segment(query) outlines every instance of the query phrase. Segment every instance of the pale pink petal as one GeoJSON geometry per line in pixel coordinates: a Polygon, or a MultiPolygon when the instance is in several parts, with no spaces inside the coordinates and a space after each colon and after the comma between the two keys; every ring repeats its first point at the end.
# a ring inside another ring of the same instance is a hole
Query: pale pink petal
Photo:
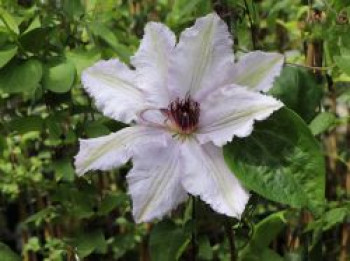
{"type": "Polygon", "coordinates": [[[217,14],[213,13],[198,19],[193,27],[187,29],[181,34],[179,43],[177,45],[169,67],[169,87],[173,96],[183,98],[187,93],[197,100],[207,92],[213,88],[219,86],[230,78],[231,72],[234,62],[234,57],[232,49],[233,42],[230,34],[224,21],[219,18],[217,14]]]}
{"type": "Polygon", "coordinates": [[[160,107],[165,107],[169,104],[168,81],[168,68],[171,52],[175,46],[176,40],[174,33],[169,30],[166,26],[160,23],[152,22],[148,22],[145,28],[144,36],[142,40],[139,48],[136,54],[131,58],[131,62],[136,68],[138,86],[146,91],[146,97],[151,103],[160,107]]]}
{"type": "Polygon", "coordinates": [[[185,189],[192,195],[199,196],[202,200],[210,205],[212,209],[219,213],[238,218],[240,218],[249,199],[249,195],[229,169],[224,161],[222,149],[217,147],[211,143],[201,145],[196,141],[192,139],[185,142],[182,146],[182,155],[185,166],[185,168],[182,179],[182,183],[185,189]]]}
{"type": "Polygon", "coordinates": [[[272,87],[275,78],[280,75],[284,62],[284,55],[277,53],[271,53],[256,51],[245,54],[234,67],[234,70],[231,76],[231,83],[247,87],[252,90],[257,91],[261,91],[266,92],[272,87]]]}
{"type": "Polygon", "coordinates": [[[133,167],[127,176],[129,188],[129,194],[131,195],[133,204],[133,215],[136,222],[148,222],[154,219],[162,217],[168,213],[187,198],[187,193],[183,188],[181,183],[180,176],[182,172],[180,158],[179,154],[180,150],[179,145],[172,140],[167,147],[155,146],[145,146],[133,156],[133,167]]]}
{"type": "Polygon", "coordinates": [[[150,143],[159,143],[165,145],[167,140],[167,134],[160,130],[151,127],[137,126],[125,128],[115,133],[110,134],[106,136],[84,140],[80,140],[80,149],[75,158],[75,166],[78,175],[82,175],[90,170],[108,170],[119,166],[126,163],[132,156],[134,152],[144,145],[150,143]]]}
{"type": "Polygon", "coordinates": [[[125,123],[129,123],[137,118],[137,113],[144,107],[145,103],[142,91],[136,87],[136,75],[134,71],[130,70],[127,66],[116,59],[113,60],[101,61],[85,70],[82,74],[82,83],[87,92],[94,98],[97,108],[105,115],[114,119],[125,123]]]}
{"type": "Polygon", "coordinates": [[[284,106],[281,102],[269,96],[255,92],[250,91],[245,88],[234,85],[230,85],[218,89],[210,94],[201,104],[201,112],[198,131],[197,132],[197,139],[203,144],[211,140],[216,146],[222,146],[232,139],[234,136],[241,137],[246,137],[252,133],[254,121],[258,121],[263,120],[270,116],[273,112],[284,106]]]}

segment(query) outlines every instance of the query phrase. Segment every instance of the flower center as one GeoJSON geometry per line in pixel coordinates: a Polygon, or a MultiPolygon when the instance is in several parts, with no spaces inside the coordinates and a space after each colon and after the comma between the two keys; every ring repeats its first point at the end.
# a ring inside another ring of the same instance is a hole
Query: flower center
{"type": "Polygon", "coordinates": [[[199,103],[193,100],[189,96],[181,100],[178,98],[170,103],[167,110],[165,110],[165,113],[172,124],[176,131],[182,134],[190,134],[194,132],[197,128],[198,123],[200,114],[200,107],[199,103]]]}

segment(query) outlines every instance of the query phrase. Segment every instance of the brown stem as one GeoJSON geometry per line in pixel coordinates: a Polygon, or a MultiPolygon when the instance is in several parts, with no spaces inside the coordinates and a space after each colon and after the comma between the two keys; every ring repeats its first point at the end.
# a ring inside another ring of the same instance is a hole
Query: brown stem
{"type": "Polygon", "coordinates": [[[321,69],[320,71],[319,68],[322,68],[323,58],[323,43],[324,42],[315,40],[313,41],[308,42],[307,47],[306,54],[306,66],[311,67],[316,67],[313,71],[317,80],[321,80],[320,79],[322,75],[321,69]]]}
{"type": "MultiPolygon", "coordinates": [[[[51,221],[45,221],[44,224],[44,234],[45,240],[47,240],[53,237],[53,228],[51,223],[49,222],[51,221]]],[[[41,192],[37,192],[37,198],[36,196],[37,206],[39,211],[45,209],[47,207],[46,203],[43,198],[43,196],[39,193],[41,192]]]]}
{"type": "MultiPolygon", "coordinates": [[[[335,127],[329,134],[326,140],[326,146],[329,156],[327,160],[328,166],[327,184],[326,193],[328,200],[336,198],[336,189],[339,178],[337,171],[337,157],[338,153],[337,136],[337,130],[335,127]]],[[[330,111],[335,114],[337,113],[337,102],[336,91],[331,77],[327,75],[329,93],[330,111]]]]}
{"type": "Polygon", "coordinates": [[[348,223],[344,223],[342,226],[341,246],[339,261],[348,261],[348,252],[350,248],[350,238],[349,234],[350,230],[350,224],[348,223]]]}
{"type": "MultiPolygon", "coordinates": [[[[21,221],[25,220],[26,217],[26,215],[27,217],[25,204],[22,199],[20,199],[19,202],[19,211],[20,219],[21,221]]],[[[21,244],[24,245],[28,242],[28,237],[29,237],[27,232],[25,228],[24,227],[21,231],[21,244]]],[[[24,251],[22,252],[23,260],[25,261],[29,261],[30,259],[28,251],[24,251]]]]}
{"type": "MultiPolygon", "coordinates": [[[[26,207],[26,202],[25,197],[22,196],[22,197],[19,202],[19,206],[20,220],[23,221],[28,217],[28,215],[26,207]]],[[[36,254],[31,251],[23,251],[22,253],[24,261],[37,261],[37,259],[36,254]]],[[[29,237],[30,239],[30,234],[28,230],[26,228],[22,228],[21,232],[21,236],[22,246],[23,246],[28,243],[29,237]]]]}
{"type": "Polygon", "coordinates": [[[144,238],[140,245],[140,261],[151,261],[149,253],[149,249],[148,245],[149,241],[149,235],[152,228],[152,224],[151,223],[147,223],[146,226],[147,234],[144,238]]]}
{"type": "MultiPolygon", "coordinates": [[[[344,261],[349,260],[349,255],[350,243],[350,222],[344,221],[347,222],[342,225],[341,238],[341,247],[339,261],[344,261]]],[[[349,197],[350,195],[350,168],[348,167],[347,166],[346,174],[343,182],[343,186],[346,192],[346,196],[349,197]]],[[[347,147],[349,147],[350,145],[350,124],[348,124],[347,127],[346,135],[346,139],[347,147]]],[[[348,115],[350,115],[350,109],[348,109],[348,115]]],[[[348,164],[349,165],[350,164],[350,160],[349,160],[348,164]]]]}

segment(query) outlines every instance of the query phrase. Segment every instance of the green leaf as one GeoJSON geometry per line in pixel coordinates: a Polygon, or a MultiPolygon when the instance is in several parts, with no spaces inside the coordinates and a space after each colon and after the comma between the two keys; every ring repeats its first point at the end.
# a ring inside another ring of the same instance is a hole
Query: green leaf
{"type": "Polygon", "coordinates": [[[224,147],[224,154],[226,162],[231,170],[241,181],[247,188],[271,200],[289,205],[297,208],[307,207],[315,213],[319,214],[321,210],[320,206],[324,205],[325,175],[325,167],[324,158],[317,142],[307,126],[297,115],[287,108],[282,108],[265,121],[257,122],[253,132],[249,137],[240,139],[236,138],[231,143],[224,147]]]}
{"type": "Polygon", "coordinates": [[[350,56],[335,56],[334,59],[335,62],[338,67],[345,73],[350,76],[350,56]]]}
{"type": "Polygon", "coordinates": [[[318,135],[328,130],[332,127],[333,127],[336,122],[337,118],[336,117],[333,113],[327,112],[322,112],[315,117],[309,125],[309,129],[310,128],[313,135],[318,135]]]}
{"type": "MultiPolygon", "coordinates": [[[[127,251],[131,250],[136,247],[137,241],[137,237],[131,232],[127,234],[123,233],[124,234],[118,234],[114,236],[113,241],[110,245],[113,251],[113,255],[115,260],[123,260],[122,256],[123,257],[127,251]]],[[[125,257],[124,260],[128,260],[125,257]]]]}
{"type": "Polygon", "coordinates": [[[98,36],[100,38],[110,46],[122,60],[127,61],[128,61],[131,55],[131,53],[129,49],[124,45],[120,43],[117,37],[108,27],[103,24],[99,23],[94,23],[90,25],[90,28],[94,35],[98,36]]]}
{"type": "Polygon", "coordinates": [[[39,85],[39,83],[42,77],[42,67],[41,63],[37,60],[34,59],[30,59],[24,62],[12,62],[7,65],[0,70],[0,88],[3,92],[12,93],[28,92],[32,93],[39,85]]]}
{"type": "Polygon", "coordinates": [[[209,240],[207,236],[203,237],[200,237],[198,241],[199,248],[198,257],[201,260],[213,260],[213,250],[210,244],[209,240]]]}
{"type": "Polygon", "coordinates": [[[105,196],[102,200],[99,210],[99,214],[103,215],[107,215],[110,212],[118,207],[122,207],[127,205],[129,200],[128,196],[126,194],[122,193],[114,193],[110,192],[109,194],[105,195],[105,196]]]}
{"type": "Polygon", "coordinates": [[[254,233],[249,243],[239,254],[240,259],[238,260],[245,261],[275,261],[283,260],[279,255],[268,248],[270,244],[278,235],[285,226],[287,222],[284,216],[284,212],[278,212],[269,216],[263,220],[258,223],[254,228],[254,233]]]}
{"type": "Polygon", "coordinates": [[[57,93],[61,93],[68,92],[71,88],[73,84],[75,79],[76,71],[74,64],[67,60],[63,61],[58,61],[51,63],[47,64],[44,71],[43,80],[43,86],[47,89],[57,93]]]}
{"type": "Polygon", "coordinates": [[[188,0],[175,0],[171,9],[171,11],[168,15],[166,19],[168,24],[170,24],[172,27],[181,25],[182,24],[190,21],[194,18],[192,14],[193,12],[197,12],[197,16],[198,14],[200,17],[200,13],[204,14],[210,12],[211,7],[210,2],[206,1],[198,0],[186,1],[188,0]]]}
{"type": "Polygon", "coordinates": [[[76,67],[79,78],[83,70],[92,65],[96,62],[101,59],[101,53],[96,50],[86,50],[81,49],[77,50],[73,50],[66,52],[66,55],[67,59],[71,61],[75,66],[76,67]]]}
{"type": "Polygon", "coordinates": [[[99,230],[96,231],[80,233],[74,239],[73,245],[76,246],[77,253],[80,258],[84,258],[92,253],[96,251],[97,252],[102,253],[106,251],[107,249],[107,243],[105,239],[104,234],[99,230]]]}
{"type": "Polygon", "coordinates": [[[1,50],[0,51],[0,68],[1,68],[5,65],[16,55],[17,51],[17,47],[13,45],[11,45],[6,47],[1,50]]]}
{"type": "Polygon", "coordinates": [[[342,207],[340,208],[335,208],[330,210],[323,215],[323,228],[322,226],[323,231],[329,230],[331,228],[338,224],[343,223],[346,217],[349,216],[350,218],[350,209],[344,208],[346,207],[342,207]]]}
{"type": "Polygon", "coordinates": [[[155,225],[151,232],[150,239],[150,248],[151,260],[156,261],[166,261],[179,260],[186,246],[189,242],[190,235],[181,227],[176,226],[173,222],[169,220],[165,220],[155,225]]]}
{"type": "Polygon", "coordinates": [[[1,260],[4,261],[20,261],[21,259],[19,255],[18,255],[13,251],[6,245],[5,244],[0,242],[0,252],[1,260]]]}
{"type": "Polygon", "coordinates": [[[335,226],[340,224],[344,222],[344,220],[348,217],[350,217],[350,210],[345,207],[338,207],[329,210],[322,215],[322,217],[308,224],[308,225],[304,232],[308,232],[313,230],[316,231],[326,231],[334,227],[335,226]]]}
{"type": "Polygon", "coordinates": [[[53,218],[57,217],[57,214],[55,208],[51,206],[48,207],[43,209],[39,211],[34,214],[29,216],[28,218],[23,221],[23,224],[33,223],[38,227],[43,224],[43,223],[53,219],[53,218]]]}
{"type": "Polygon", "coordinates": [[[10,37],[10,36],[7,32],[1,31],[1,25],[0,28],[0,45],[2,49],[4,45],[9,41],[10,37]]]}
{"type": "Polygon", "coordinates": [[[28,33],[32,31],[33,30],[40,28],[42,24],[41,23],[39,16],[36,16],[29,25],[26,29],[22,34],[23,35],[28,33]]]}
{"type": "Polygon", "coordinates": [[[63,9],[66,14],[71,18],[76,17],[78,17],[84,14],[84,7],[82,4],[81,0],[63,0],[63,9]]]}
{"type": "Polygon", "coordinates": [[[36,116],[32,115],[34,116],[20,117],[14,118],[9,124],[10,129],[19,133],[20,134],[24,134],[31,131],[36,131],[41,132],[43,129],[44,120],[39,116],[36,116]]]}
{"type": "Polygon", "coordinates": [[[275,80],[274,87],[270,90],[270,94],[279,99],[288,107],[293,110],[301,117],[307,122],[309,122],[315,117],[317,108],[319,106],[322,96],[323,92],[322,88],[316,81],[314,76],[307,71],[300,68],[287,66],[283,70],[280,76],[275,80]]]}
{"type": "Polygon", "coordinates": [[[45,27],[41,27],[37,28],[34,28],[20,36],[19,41],[21,45],[26,51],[34,53],[39,53],[46,49],[47,49],[48,41],[49,41],[48,36],[49,38],[51,28],[45,27]]]}
{"type": "Polygon", "coordinates": [[[276,237],[284,227],[286,225],[287,221],[285,217],[285,213],[286,212],[283,211],[272,214],[258,223],[255,227],[253,236],[250,242],[250,245],[254,245],[254,247],[261,248],[268,247],[270,244],[276,237]]]}
{"type": "Polygon", "coordinates": [[[104,125],[101,123],[97,121],[93,121],[95,122],[88,122],[85,127],[85,132],[88,138],[93,138],[102,136],[110,134],[110,130],[104,125]]]}
{"type": "Polygon", "coordinates": [[[56,185],[54,193],[51,200],[60,202],[64,207],[67,210],[66,215],[72,217],[81,219],[88,218],[94,215],[96,211],[95,211],[97,204],[95,196],[97,195],[96,188],[86,183],[79,179],[79,188],[78,188],[70,183],[59,183],[59,185],[56,185]]]}
{"type": "Polygon", "coordinates": [[[248,11],[252,19],[253,24],[259,24],[259,15],[257,11],[258,6],[256,5],[255,4],[253,0],[246,0],[247,6],[248,8],[247,13],[248,11]]]}
{"type": "Polygon", "coordinates": [[[41,249],[40,242],[38,237],[31,237],[27,240],[29,241],[24,245],[24,249],[22,250],[26,251],[30,251],[37,252],[41,249]]]}
{"type": "Polygon", "coordinates": [[[96,6],[99,6],[100,4],[99,0],[92,0],[88,1],[85,1],[84,4],[86,10],[86,14],[87,13],[91,12],[95,10],[96,6]]]}
{"type": "Polygon", "coordinates": [[[49,136],[48,137],[46,140],[47,141],[55,143],[59,143],[62,142],[62,138],[64,137],[64,134],[62,126],[61,126],[63,121],[64,123],[66,115],[65,117],[64,115],[57,113],[56,113],[48,116],[45,120],[45,127],[48,131],[49,136]]]}
{"type": "Polygon", "coordinates": [[[62,159],[54,161],[53,163],[53,167],[56,173],[56,177],[58,180],[62,180],[71,182],[74,180],[75,176],[75,171],[73,166],[71,160],[66,158],[67,159],[62,159]]]}
{"type": "Polygon", "coordinates": [[[19,33],[19,31],[17,23],[12,15],[4,10],[5,9],[0,8],[0,26],[6,27],[9,31],[18,35],[19,33]]]}

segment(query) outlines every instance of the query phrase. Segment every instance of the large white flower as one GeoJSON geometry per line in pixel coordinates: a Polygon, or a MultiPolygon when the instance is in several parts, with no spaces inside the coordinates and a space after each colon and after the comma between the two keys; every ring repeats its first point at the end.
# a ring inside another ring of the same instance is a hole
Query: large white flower
{"type": "Polygon", "coordinates": [[[230,216],[240,218],[248,200],[249,195],[225,164],[221,147],[234,137],[245,137],[251,134],[255,121],[265,119],[283,105],[280,101],[261,93],[270,89],[275,77],[280,73],[284,60],[282,55],[275,53],[252,52],[242,57],[238,63],[234,63],[234,56],[232,50],[232,40],[225,23],[215,14],[210,14],[197,20],[194,26],[185,30],[176,45],[176,36],[163,24],[151,22],[146,25],[145,33],[138,51],[131,60],[134,70],[117,60],[100,61],[83,72],[82,79],[84,88],[95,100],[97,106],[106,116],[132,125],[118,132],[102,137],[80,141],[80,150],[75,159],[76,172],[81,175],[90,170],[106,170],[120,166],[133,158],[133,167],[127,177],[129,192],[133,201],[133,214],[136,222],[145,222],[164,216],[187,198],[188,193],[199,197],[218,212],[230,216]]]}

